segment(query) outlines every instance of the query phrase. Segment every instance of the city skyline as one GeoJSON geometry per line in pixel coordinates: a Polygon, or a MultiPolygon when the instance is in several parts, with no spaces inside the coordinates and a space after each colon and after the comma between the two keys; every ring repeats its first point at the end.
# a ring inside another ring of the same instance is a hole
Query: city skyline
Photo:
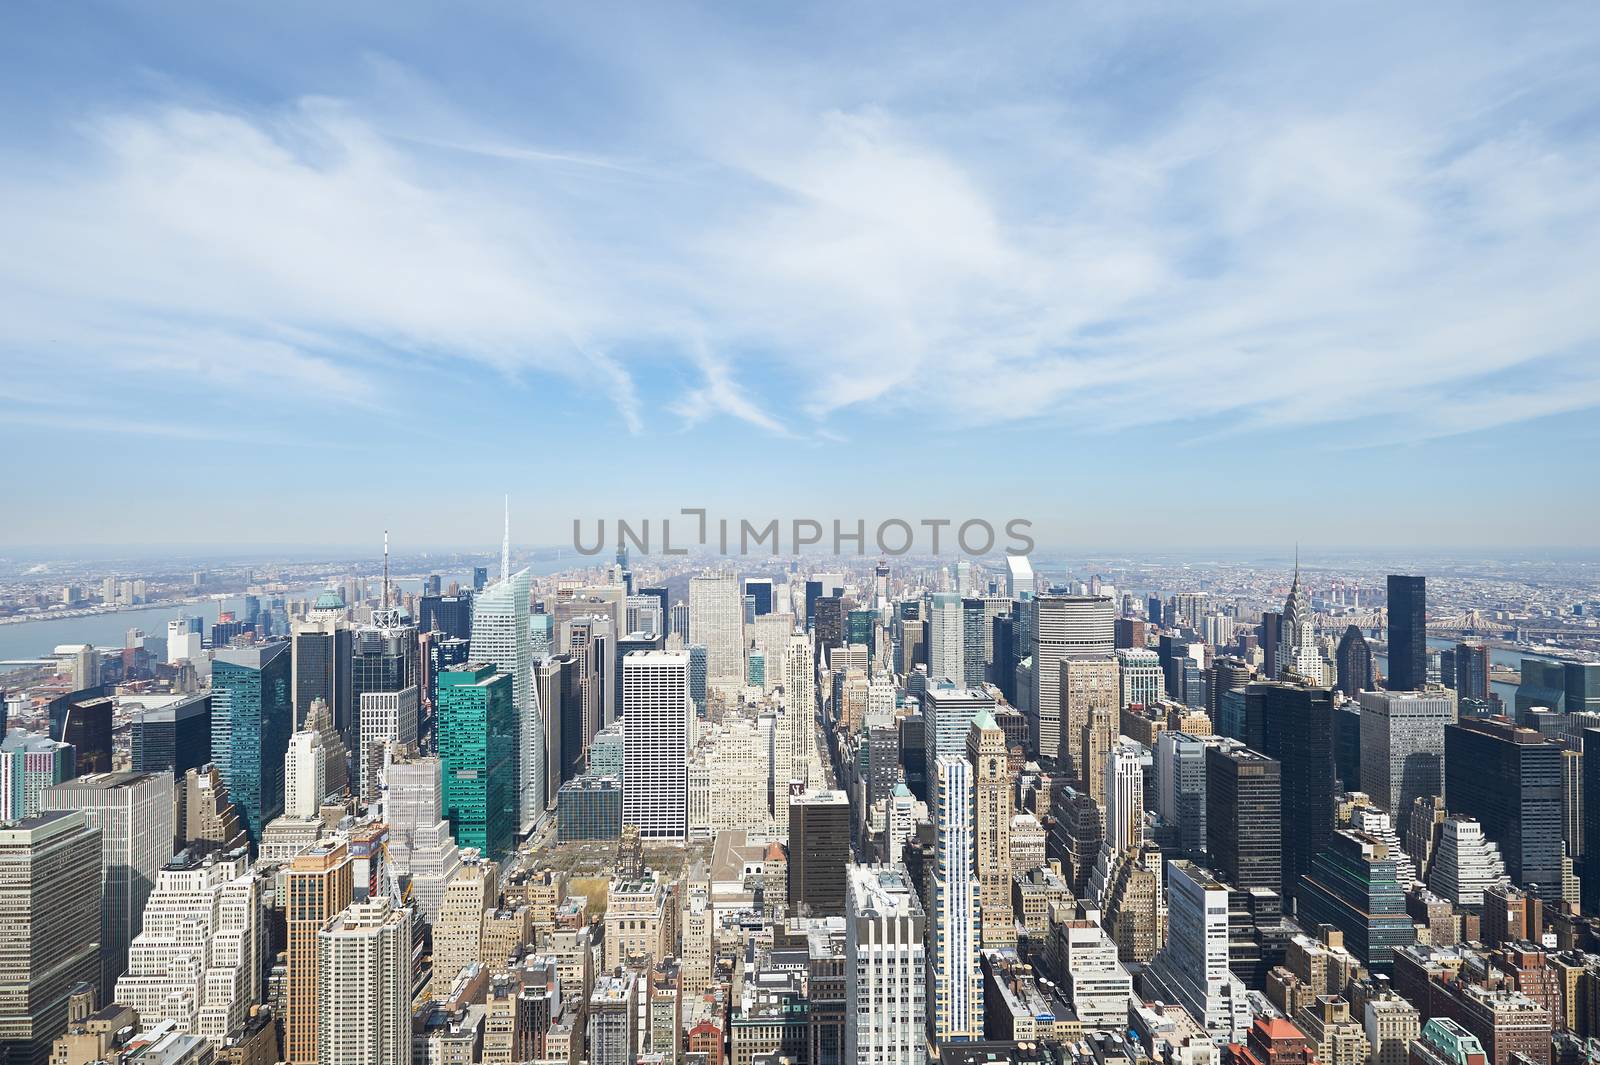
{"type": "Polygon", "coordinates": [[[465,19],[355,5],[338,12],[18,5],[1,14],[4,266],[0,441],[18,470],[72,470],[80,493],[49,489],[9,511],[0,544],[363,543],[376,523],[410,544],[479,543],[505,490],[525,542],[562,544],[573,520],[707,505],[738,516],[964,514],[973,507],[924,474],[983,480],[993,519],[1030,517],[1043,545],[1326,541],[1365,546],[1586,546],[1600,508],[1570,488],[1594,478],[1600,330],[1589,310],[1600,216],[1589,178],[1600,150],[1584,66],[1600,35],[1584,7],[1305,10],[1024,8],[909,18],[907,8],[789,12],[521,12],[481,4],[465,19]],[[1178,459],[1194,480],[1237,479],[1262,491],[1193,492],[1182,539],[1128,509],[1087,505],[1125,473],[1178,459]],[[109,524],[95,502],[125,484],[127,457],[175,472],[160,500],[122,496],[109,524]],[[549,477],[542,459],[560,446],[623,472],[617,485],[549,477]],[[402,483],[447,478],[469,508],[401,508],[402,483]],[[1518,499],[1576,496],[1561,523],[1529,523],[1518,499]],[[1434,497],[1484,499],[1470,521],[1441,521],[1434,497]],[[387,477],[341,474],[387,457],[387,477]],[[250,489],[209,504],[247,468],[250,489]],[[874,478],[826,477],[867,461],[874,478]]]}

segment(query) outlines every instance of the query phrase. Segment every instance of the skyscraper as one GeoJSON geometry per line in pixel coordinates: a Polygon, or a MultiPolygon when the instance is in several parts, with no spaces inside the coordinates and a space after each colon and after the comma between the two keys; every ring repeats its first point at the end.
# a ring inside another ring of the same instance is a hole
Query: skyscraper
{"type": "Polygon", "coordinates": [[[316,933],[318,981],[317,996],[318,1027],[316,1059],[319,1065],[409,1065],[412,1061],[412,909],[395,907],[385,895],[353,904],[316,933]]]}
{"type": "Polygon", "coordinates": [[[168,772],[180,780],[188,770],[205,765],[211,759],[211,734],[212,704],[209,694],[196,694],[162,707],[135,710],[130,732],[131,760],[133,770],[141,772],[168,772]]]}
{"type": "Polygon", "coordinates": [[[113,772],[82,777],[53,786],[40,797],[42,810],[79,810],[90,827],[98,830],[102,847],[101,868],[100,992],[103,1000],[110,1001],[116,980],[126,970],[129,945],[140,930],[145,906],[160,869],[172,854],[175,792],[169,775],[113,772]]]}
{"type": "Polygon", "coordinates": [[[687,764],[692,711],[688,688],[690,657],[685,651],[634,651],[623,658],[624,739],[623,824],[637,827],[642,838],[680,840],[687,835],[687,764]]]}
{"type": "Polygon", "coordinates": [[[1240,889],[1264,888],[1278,893],[1282,887],[1281,766],[1277,761],[1245,747],[1211,747],[1206,750],[1207,805],[1206,814],[1208,850],[1211,861],[1226,882],[1240,889]]]}
{"type": "Polygon", "coordinates": [[[418,742],[419,688],[414,684],[394,691],[370,691],[360,694],[360,739],[358,769],[358,787],[354,788],[367,803],[375,802],[380,794],[383,766],[396,750],[415,746],[418,742]]]}
{"type": "Polygon", "coordinates": [[[1375,803],[1397,819],[1407,814],[1416,798],[1444,793],[1444,729],[1456,720],[1455,698],[1448,692],[1436,688],[1428,692],[1372,691],[1361,692],[1359,723],[1361,743],[1360,762],[1361,788],[1375,803]]]}
{"type": "MultiPolygon", "coordinates": [[[[1028,652],[1033,658],[1032,688],[1028,708],[1034,753],[1053,764],[1063,749],[1063,735],[1067,733],[1062,721],[1061,664],[1071,659],[1094,658],[1110,659],[1115,649],[1115,607],[1109,597],[1049,595],[1034,598],[1027,610],[1031,621],[1028,652]]],[[[1112,698],[1116,698],[1115,679],[1112,698]]]]}
{"type": "Polygon", "coordinates": [[[1485,643],[1461,641],[1454,648],[1454,686],[1458,700],[1473,700],[1486,703],[1490,700],[1492,693],[1490,678],[1490,652],[1485,643]]]}
{"type": "MultiPolygon", "coordinates": [[[[87,696],[81,692],[53,700],[49,709],[51,738],[69,744],[74,748],[76,759],[75,776],[111,771],[113,756],[113,714],[116,700],[103,695],[87,696]]],[[[104,692],[104,688],[94,688],[92,692],[104,692]]]]}
{"type": "Polygon", "coordinates": [[[1167,866],[1168,914],[1166,945],[1145,970],[1161,996],[1182,1006],[1219,1043],[1244,1039],[1251,1016],[1244,983],[1229,969],[1229,888],[1190,861],[1174,861],[1167,866]]]}
{"type": "Polygon", "coordinates": [[[743,625],[743,600],[737,576],[732,573],[710,573],[691,577],[689,584],[689,639],[706,648],[708,688],[735,692],[745,684],[743,625]]]}
{"type": "Polygon", "coordinates": [[[981,939],[985,948],[1015,945],[1011,900],[1010,826],[1012,814],[1011,784],[1005,735],[989,710],[983,708],[973,719],[969,733],[966,754],[974,772],[974,820],[975,872],[980,885],[981,939]]]}
{"type": "Polygon", "coordinates": [[[410,758],[391,765],[383,800],[383,818],[389,829],[387,856],[397,872],[410,877],[411,899],[418,909],[421,920],[430,924],[436,919],[445,888],[461,866],[458,846],[451,837],[448,819],[444,816],[442,770],[438,757],[410,758]]]}
{"type": "Polygon", "coordinates": [[[516,831],[522,833],[530,831],[544,809],[545,779],[544,727],[532,673],[532,643],[529,608],[529,574],[525,568],[480,592],[475,596],[471,653],[472,662],[493,664],[500,673],[511,676],[516,765],[515,802],[516,831]]]}
{"type": "Polygon", "coordinates": [[[1118,854],[1140,846],[1143,841],[1144,790],[1142,769],[1136,749],[1118,743],[1107,753],[1106,784],[1106,843],[1113,853],[1118,854]]]}
{"type": "Polygon", "coordinates": [[[115,1000],[134,1009],[145,1026],[167,1020],[218,1045],[241,1026],[261,996],[262,953],[266,944],[261,905],[262,879],[252,874],[246,850],[230,852],[183,852],[163,866],[146,906],[142,930],[131,944],[129,970],[117,983],[115,1000]]]}
{"type": "Polygon", "coordinates": [[[1094,784],[1104,766],[1089,757],[1085,735],[1098,714],[1107,748],[1117,732],[1120,709],[1118,704],[1120,679],[1118,661],[1108,654],[1067,658],[1059,664],[1060,745],[1055,762],[1057,769],[1078,787],[1101,801],[1102,797],[1094,784]]]}
{"type": "Polygon", "coordinates": [[[1357,625],[1348,625],[1340,640],[1335,654],[1339,690],[1351,698],[1357,698],[1360,692],[1373,690],[1377,687],[1374,658],[1370,645],[1357,625]]]}
{"type": "Polygon", "coordinates": [[[41,810],[41,797],[49,787],[71,778],[75,774],[76,760],[74,748],[69,744],[31,733],[17,731],[7,734],[0,742],[0,821],[21,820],[35,815],[41,810]]]}
{"type": "Polygon", "coordinates": [[[1297,557],[1293,582],[1283,610],[1276,661],[1279,676],[1292,676],[1312,685],[1322,686],[1326,681],[1322,651],[1316,637],[1309,596],[1301,584],[1297,557]]]}
{"type": "Polygon", "coordinates": [[[996,705],[994,698],[981,689],[970,689],[947,683],[930,686],[924,694],[923,709],[926,763],[930,770],[941,756],[961,756],[966,751],[969,732],[973,722],[980,712],[992,713],[996,705]]]}
{"type": "Polygon", "coordinates": [[[1302,877],[1298,894],[1298,917],[1308,928],[1327,923],[1343,932],[1346,945],[1367,967],[1380,974],[1392,971],[1394,950],[1416,942],[1416,929],[1406,910],[1405,888],[1397,879],[1395,856],[1391,855],[1387,845],[1365,832],[1341,830],[1333,834],[1327,849],[1317,854],[1309,871],[1302,877]]]}
{"type": "Polygon", "coordinates": [[[926,1058],[926,989],[925,912],[903,865],[853,865],[849,867],[844,960],[846,1006],[844,1061],[888,1065],[920,1065],[926,1058]]]}
{"type": "Polygon", "coordinates": [[[352,691],[351,662],[351,631],[342,617],[314,616],[294,624],[291,637],[292,649],[291,679],[295,728],[303,723],[313,700],[320,698],[328,702],[336,728],[348,728],[352,722],[355,709],[352,691]]]}
{"type": "Polygon", "coordinates": [[[290,677],[291,652],[288,641],[252,647],[223,649],[215,652],[212,673],[212,763],[218,767],[229,795],[241,814],[252,842],[259,843],[264,824],[283,813],[283,761],[293,726],[290,677]]]}
{"type": "Polygon", "coordinates": [[[285,815],[291,818],[309,819],[318,817],[322,801],[327,795],[327,758],[320,733],[310,730],[300,730],[291,736],[285,763],[285,815]]]}
{"type": "Polygon", "coordinates": [[[980,1039],[983,1031],[983,993],[978,912],[978,885],[973,866],[973,769],[963,756],[941,756],[932,768],[934,779],[934,815],[937,832],[937,859],[933,881],[933,898],[929,919],[934,923],[930,961],[933,1002],[930,1012],[935,1043],[980,1039]]]}
{"type": "Polygon", "coordinates": [[[69,996],[78,982],[97,985],[102,973],[100,951],[101,836],[78,811],[50,810],[28,818],[0,823],[0,912],[6,915],[0,922],[0,1058],[17,1065],[46,1065],[53,1040],[67,1028],[69,996]]]}
{"type": "Polygon", "coordinates": [[[1131,705],[1152,706],[1165,696],[1163,672],[1158,653],[1152,649],[1140,648],[1120,649],[1115,652],[1119,679],[1119,709],[1124,709],[1131,705]]]}
{"type": "Polygon", "coordinates": [[[1251,684],[1246,691],[1247,702],[1259,700],[1262,740],[1261,752],[1281,764],[1282,895],[1288,899],[1315,855],[1326,849],[1334,829],[1336,781],[1331,689],[1285,681],[1251,684]]]}
{"type": "Polygon", "coordinates": [[[1561,784],[1562,762],[1561,747],[1534,730],[1517,726],[1505,718],[1467,719],[1445,728],[1445,796],[1450,812],[1475,818],[1482,826],[1484,834],[1500,847],[1509,874],[1519,885],[1536,885],[1559,892],[1563,856],[1561,784]]]}
{"type": "Polygon", "coordinates": [[[965,685],[963,616],[961,595],[951,592],[935,592],[929,598],[927,632],[928,675],[931,685],[946,682],[956,685],[965,685]]]}
{"type": "Polygon", "coordinates": [[[1589,814],[1583,821],[1585,874],[1582,883],[1583,896],[1582,908],[1585,913],[1600,914],[1600,728],[1587,728],[1582,735],[1582,773],[1583,807],[1589,814]]]}
{"type": "Polygon", "coordinates": [[[322,1004],[319,992],[318,936],[328,923],[351,903],[353,887],[352,863],[347,844],[342,838],[320,841],[296,856],[282,875],[282,889],[287,902],[287,981],[286,985],[283,1060],[298,1065],[318,1062],[322,1004]]]}
{"type": "Polygon", "coordinates": [[[1387,576],[1388,656],[1388,675],[1386,687],[1399,691],[1420,691],[1426,686],[1426,597],[1424,576],[1391,575],[1387,576]]]}
{"type": "Polygon", "coordinates": [[[791,796],[788,802],[789,860],[787,874],[790,913],[800,916],[833,916],[843,914],[845,903],[845,869],[851,858],[851,810],[847,794],[841,791],[814,790],[791,796]]]}
{"type": "Polygon", "coordinates": [[[517,835],[517,804],[519,733],[511,677],[486,664],[450,669],[439,675],[439,748],[443,777],[443,803],[452,832],[459,846],[476,848],[485,855],[496,859],[510,851],[517,835]]]}
{"type": "Polygon", "coordinates": [[[1207,768],[1206,763],[1207,739],[1182,732],[1167,730],[1158,734],[1153,766],[1156,792],[1156,809],[1162,820],[1177,831],[1177,846],[1180,853],[1197,857],[1205,850],[1207,839],[1207,768]]]}

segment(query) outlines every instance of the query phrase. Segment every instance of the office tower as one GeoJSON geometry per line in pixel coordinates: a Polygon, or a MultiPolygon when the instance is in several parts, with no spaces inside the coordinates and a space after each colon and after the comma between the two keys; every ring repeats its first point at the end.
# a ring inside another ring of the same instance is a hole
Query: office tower
{"type": "Polygon", "coordinates": [[[1430,692],[1370,691],[1360,694],[1361,712],[1359,716],[1361,788],[1376,804],[1397,818],[1409,811],[1416,798],[1443,794],[1444,729],[1456,720],[1455,697],[1436,688],[1430,692]]]}
{"type": "Polygon", "coordinates": [[[1439,826],[1438,841],[1431,859],[1427,880],[1428,888],[1455,906],[1476,909],[1482,907],[1485,889],[1509,883],[1505,863],[1497,845],[1483,834],[1481,826],[1473,819],[1456,817],[1447,819],[1439,826]]]}
{"type": "Polygon", "coordinates": [[[1099,803],[1086,793],[1062,784],[1055,788],[1051,797],[1051,815],[1053,826],[1047,844],[1047,856],[1061,863],[1063,873],[1075,896],[1083,897],[1088,890],[1089,879],[1103,845],[1105,836],[1104,816],[1099,803]]]}
{"type": "Polygon", "coordinates": [[[1129,746],[1119,744],[1108,752],[1106,774],[1106,843],[1115,855],[1140,846],[1143,842],[1144,788],[1139,753],[1129,746]]]}
{"type": "Polygon", "coordinates": [[[1230,692],[1242,693],[1254,677],[1253,667],[1241,657],[1216,657],[1206,674],[1206,710],[1214,722],[1219,718],[1221,701],[1230,692]]]}
{"type": "Polygon", "coordinates": [[[389,768],[387,784],[383,794],[383,818],[389,828],[387,851],[389,862],[398,874],[410,876],[411,898],[425,924],[435,922],[445,888],[461,866],[460,854],[444,813],[442,770],[439,758],[419,757],[395,762],[389,768]]]}
{"type": "Polygon", "coordinates": [[[1490,679],[1490,655],[1488,647],[1482,643],[1462,641],[1456,644],[1454,658],[1454,687],[1459,700],[1489,701],[1492,694],[1490,679]]]}
{"type": "Polygon", "coordinates": [[[1260,645],[1263,655],[1262,678],[1275,679],[1281,674],[1281,664],[1279,660],[1279,650],[1283,637],[1283,614],[1279,611],[1263,611],[1260,629],[1260,645]]]}
{"type": "Polygon", "coordinates": [[[101,873],[100,990],[103,1001],[109,1001],[117,978],[125,971],[129,944],[140,929],[145,904],[162,865],[171,855],[174,814],[174,791],[170,776],[112,771],[57,784],[41,795],[42,810],[80,810],[89,826],[99,831],[102,848],[101,873]]]}
{"type": "Polygon", "coordinates": [[[318,979],[317,994],[318,1029],[316,1059],[319,1065],[410,1065],[412,1058],[412,910],[395,907],[385,895],[367,902],[355,903],[316,933],[318,979]]]}
{"type": "Polygon", "coordinates": [[[488,567],[473,567],[472,576],[472,586],[474,591],[480,591],[487,585],[488,579],[488,567]]]}
{"type": "Polygon", "coordinates": [[[1372,971],[1385,974],[1393,970],[1393,950],[1416,943],[1416,929],[1406,910],[1405,886],[1398,882],[1395,857],[1390,854],[1388,845],[1368,834],[1354,830],[1336,831],[1327,849],[1316,856],[1309,871],[1300,881],[1297,917],[1307,928],[1328,923],[1343,932],[1346,946],[1372,971]]]}
{"type": "Polygon", "coordinates": [[[1179,1004],[1218,1042],[1243,1040],[1252,1017],[1243,982],[1229,969],[1229,888],[1200,867],[1187,861],[1174,861],[1167,866],[1167,936],[1165,945],[1146,970],[1147,978],[1160,998],[1179,1004]]]}
{"type": "Polygon", "coordinates": [[[1338,644],[1335,657],[1338,679],[1338,689],[1352,699],[1357,698],[1361,692],[1375,690],[1377,686],[1374,656],[1369,644],[1358,626],[1352,624],[1347,627],[1338,644]]]}
{"type": "Polygon", "coordinates": [[[708,650],[704,645],[692,644],[686,649],[689,656],[689,665],[688,684],[691,703],[697,717],[704,718],[707,714],[707,696],[709,684],[708,650]]]}
{"type": "Polygon", "coordinates": [[[1114,652],[1115,607],[1109,597],[1048,595],[1035,597],[1027,611],[1031,625],[1027,650],[1033,660],[1033,676],[1028,708],[1035,754],[1054,763],[1063,749],[1063,735],[1076,736],[1074,731],[1064,727],[1062,719],[1062,663],[1073,659],[1094,658],[1112,662],[1112,700],[1117,698],[1114,652]]]}
{"type": "Polygon", "coordinates": [[[252,842],[258,843],[265,824],[283,813],[283,765],[294,717],[290,694],[290,645],[286,641],[260,646],[215,651],[212,672],[212,739],[211,762],[218,767],[228,794],[238,808],[252,842]]]}
{"type": "Polygon", "coordinates": [[[788,805],[788,829],[789,859],[787,873],[790,912],[798,916],[836,916],[844,913],[845,869],[851,858],[851,810],[848,797],[844,791],[808,790],[790,797],[788,805]]]}
{"type": "Polygon", "coordinates": [[[261,955],[266,943],[261,910],[262,879],[252,874],[247,851],[226,853],[182,851],[162,868],[146,905],[141,933],[131,943],[128,972],[116,982],[115,1001],[133,1008],[146,1027],[167,1020],[218,1045],[243,1024],[261,994],[261,955]]]}
{"type": "Polygon", "coordinates": [[[327,794],[327,760],[320,733],[302,729],[291,736],[285,763],[285,816],[304,820],[319,817],[322,800],[327,794]]]}
{"type": "Polygon", "coordinates": [[[844,1062],[880,1065],[920,1065],[926,1058],[926,915],[904,866],[896,865],[849,865],[844,958],[845,987],[844,1062]]]}
{"type": "Polygon", "coordinates": [[[1133,992],[1131,976],[1118,960],[1117,947],[1102,928],[1092,920],[1075,919],[1057,924],[1052,930],[1053,946],[1059,945],[1063,963],[1064,989],[1085,1029],[1095,1028],[1117,1030],[1127,1023],[1129,1002],[1133,992]]]}
{"type": "Polygon", "coordinates": [[[763,616],[773,612],[774,584],[772,578],[745,578],[743,582],[744,595],[754,599],[754,616],[763,616]]]}
{"type": "Polygon", "coordinates": [[[293,624],[291,639],[292,652],[291,681],[295,727],[303,723],[313,701],[320,698],[328,702],[336,727],[346,726],[351,722],[354,709],[351,669],[351,631],[342,617],[313,617],[293,624]]]}
{"type": "Polygon", "coordinates": [[[162,707],[135,711],[130,730],[131,760],[133,770],[140,772],[169,772],[178,780],[189,770],[206,764],[211,758],[211,697],[205,694],[189,696],[162,707]]]}
{"type": "MultiPolygon", "coordinates": [[[[79,776],[110,771],[112,767],[112,743],[114,699],[100,694],[88,696],[80,692],[51,701],[49,709],[50,738],[73,746],[76,759],[75,775],[79,776]]],[[[94,688],[92,692],[103,692],[105,688],[94,688]]]]}
{"type": "Polygon", "coordinates": [[[1362,782],[1362,716],[1359,702],[1346,700],[1342,702],[1336,701],[1332,710],[1335,774],[1341,788],[1346,791],[1360,791],[1362,782]]]}
{"type": "Polygon", "coordinates": [[[967,758],[973,768],[975,869],[980,887],[981,921],[981,939],[985,947],[1013,945],[1015,937],[1011,906],[1010,826],[1013,810],[1006,737],[989,710],[983,708],[973,718],[967,742],[967,758]]]}
{"type": "Polygon", "coordinates": [[[41,809],[41,797],[48,788],[71,778],[76,770],[76,754],[72,745],[26,732],[10,732],[0,743],[0,821],[19,820],[36,815],[41,809]]]}
{"type": "Polygon", "coordinates": [[[687,835],[687,764],[691,723],[691,706],[688,687],[690,657],[685,651],[632,652],[623,659],[624,722],[623,823],[637,828],[642,838],[681,840],[687,835]]]}
{"type": "Polygon", "coordinates": [[[518,782],[519,728],[515,708],[513,679],[487,663],[449,670],[439,675],[438,746],[443,776],[443,806],[458,846],[476,848],[484,855],[497,858],[511,851],[518,829],[518,782]]]}
{"type": "MultiPolygon", "coordinates": [[[[532,675],[532,649],[529,616],[529,574],[526,568],[483,590],[475,597],[471,657],[473,662],[492,664],[512,681],[512,717],[515,739],[514,835],[530,831],[544,808],[545,783],[544,726],[532,675]]],[[[470,845],[458,837],[460,844],[470,845]]]]}
{"type": "Polygon", "coordinates": [[[1585,913],[1600,914],[1600,728],[1586,728],[1582,734],[1582,776],[1583,808],[1589,813],[1583,823],[1583,850],[1585,869],[1582,885],[1582,909],[1585,913]]]}
{"type": "Polygon", "coordinates": [[[1085,755],[1084,740],[1086,729],[1098,716],[1114,738],[1119,714],[1119,672],[1117,660],[1111,654],[1066,658],[1059,663],[1058,697],[1060,701],[1058,720],[1060,742],[1055,761],[1057,771],[1081,788],[1100,799],[1091,781],[1099,770],[1085,755]]]}
{"type": "Polygon", "coordinates": [[[558,790],[560,784],[579,775],[583,771],[584,753],[590,739],[584,733],[582,694],[578,676],[579,662],[573,654],[563,654],[538,662],[534,670],[541,708],[544,714],[547,735],[551,735],[547,789],[552,782],[558,790]]]}
{"type": "Polygon", "coordinates": [[[330,707],[325,700],[314,699],[300,729],[317,734],[322,753],[324,779],[322,794],[326,796],[344,796],[349,790],[349,749],[334,724],[330,707]]]}
{"type": "Polygon", "coordinates": [[[383,768],[396,750],[415,747],[418,741],[419,688],[413,684],[392,692],[370,691],[360,695],[359,712],[360,733],[359,792],[364,802],[373,803],[379,798],[383,768]]]}
{"type": "Polygon", "coordinates": [[[1196,857],[1205,850],[1207,839],[1207,794],[1206,752],[1208,745],[1205,739],[1182,732],[1169,730],[1158,734],[1153,763],[1157,812],[1163,822],[1175,830],[1178,852],[1196,857]]]}
{"type": "Polygon", "coordinates": [[[706,648],[707,686],[712,689],[735,692],[745,683],[742,595],[737,577],[731,573],[694,575],[689,581],[689,639],[706,648]]]}
{"type": "Polygon", "coordinates": [[[971,765],[960,755],[940,757],[934,765],[934,817],[937,830],[936,861],[929,919],[933,924],[929,962],[933,1000],[929,1011],[934,1041],[939,1044],[982,1038],[983,1008],[977,885],[973,867],[973,778],[971,765]]]}
{"type": "Polygon", "coordinates": [[[193,630],[191,623],[202,620],[197,618],[181,618],[168,621],[166,664],[175,665],[183,661],[198,662],[203,658],[204,641],[202,633],[193,630]]]}
{"type": "Polygon", "coordinates": [[[1283,610],[1279,643],[1276,660],[1280,676],[1292,676],[1312,685],[1323,686],[1326,682],[1322,651],[1316,637],[1309,597],[1300,582],[1299,568],[1296,560],[1293,582],[1283,610]]]}
{"type": "Polygon", "coordinates": [[[1036,580],[1028,556],[1007,554],[1006,559],[1006,597],[1018,601],[1033,597],[1036,592],[1036,580]]]}
{"type": "Polygon", "coordinates": [[[206,845],[202,849],[232,850],[249,847],[249,841],[242,818],[237,808],[228,798],[218,770],[214,765],[208,764],[198,769],[187,770],[178,791],[177,834],[174,850],[186,848],[198,843],[206,845]]]}
{"type": "Polygon", "coordinates": [[[422,597],[419,604],[418,629],[422,632],[438,632],[450,638],[470,640],[471,634],[474,592],[462,592],[452,595],[429,594],[422,597]]]}
{"type": "Polygon", "coordinates": [[[98,985],[102,971],[99,936],[101,929],[100,891],[102,846],[99,833],[80,812],[53,810],[18,820],[0,822],[0,928],[0,1059],[20,1065],[46,1065],[53,1040],[67,1029],[69,999],[76,984],[98,985]]]}
{"type": "Polygon", "coordinates": [[[966,751],[968,735],[973,722],[980,712],[987,712],[992,717],[996,701],[981,689],[962,688],[952,684],[930,685],[923,698],[923,710],[926,764],[930,769],[941,756],[961,756],[966,751]]]}
{"type": "Polygon", "coordinates": [[[318,933],[351,903],[353,887],[353,864],[346,841],[341,838],[320,841],[294,857],[282,875],[281,889],[286,900],[287,948],[283,1060],[298,1065],[307,1065],[318,1061],[322,1003],[319,996],[318,933]]]}
{"type": "Polygon", "coordinates": [[[1282,885],[1282,768],[1279,762],[1245,747],[1209,747],[1206,752],[1206,817],[1207,847],[1210,859],[1223,880],[1239,889],[1263,889],[1279,892],[1282,885]]]}
{"type": "Polygon", "coordinates": [[[1261,752],[1281,763],[1282,896],[1290,898],[1301,876],[1309,870],[1314,856],[1327,848],[1334,827],[1336,779],[1333,745],[1331,689],[1286,682],[1253,683],[1246,690],[1247,705],[1252,699],[1259,700],[1262,737],[1261,752]]]}
{"type": "Polygon", "coordinates": [[[927,630],[928,675],[931,683],[947,682],[957,685],[965,685],[962,601],[958,593],[938,592],[930,596],[928,609],[927,630]]]}
{"type": "Polygon", "coordinates": [[[1119,710],[1133,705],[1152,706],[1165,697],[1163,673],[1159,656],[1155,651],[1143,648],[1117,649],[1115,656],[1118,670],[1119,692],[1119,710]]]}
{"type": "Polygon", "coordinates": [[[1104,807],[1106,800],[1106,772],[1107,760],[1118,736],[1116,720],[1112,712],[1102,706],[1092,709],[1078,736],[1077,763],[1084,767],[1085,779],[1075,782],[1104,807]]]}
{"type": "Polygon", "coordinates": [[[494,909],[499,893],[498,867],[492,862],[477,856],[469,856],[456,876],[446,887],[433,929],[434,970],[437,977],[452,983],[461,971],[482,960],[482,937],[486,912],[494,909]]]}
{"type": "Polygon", "coordinates": [[[1389,575],[1387,579],[1388,655],[1388,677],[1385,687],[1398,691],[1421,691],[1427,683],[1426,608],[1425,578],[1420,576],[1389,575]]]}
{"type": "Polygon", "coordinates": [[[1477,819],[1485,835],[1500,847],[1510,878],[1522,886],[1539,885],[1549,891],[1560,891],[1562,862],[1561,747],[1535,731],[1515,725],[1503,718],[1470,719],[1445,727],[1445,796],[1450,812],[1477,819]]]}

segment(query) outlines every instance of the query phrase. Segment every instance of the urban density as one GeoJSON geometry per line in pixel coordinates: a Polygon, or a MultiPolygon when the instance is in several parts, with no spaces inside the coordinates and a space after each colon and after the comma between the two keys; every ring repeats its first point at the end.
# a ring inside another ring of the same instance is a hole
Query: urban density
{"type": "Polygon", "coordinates": [[[0,0],[0,1065],[1600,1065],[1600,0],[788,2],[721,0],[0,0]]]}
{"type": "Polygon", "coordinates": [[[0,1042],[10,1063],[508,1063],[718,1065],[968,1062],[1392,1065],[1564,1065],[1600,1055],[1600,577],[1518,583],[1490,564],[1438,578],[1291,557],[1285,566],[1055,559],[1042,556],[718,558],[614,555],[536,575],[510,542],[499,557],[452,555],[451,578],[383,554],[352,561],[106,576],[55,585],[35,569],[7,577],[0,606],[10,629],[162,615],[112,641],[59,644],[7,663],[0,773],[0,1042]]]}

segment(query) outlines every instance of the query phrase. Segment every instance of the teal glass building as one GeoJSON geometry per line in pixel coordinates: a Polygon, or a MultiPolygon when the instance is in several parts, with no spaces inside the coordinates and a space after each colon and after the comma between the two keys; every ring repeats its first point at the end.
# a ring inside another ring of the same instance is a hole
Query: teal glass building
{"type": "Polygon", "coordinates": [[[443,782],[443,805],[458,847],[475,847],[486,856],[499,860],[514,848],[518,824],[518,733],[511,674],[497,672],[495,666],[471,664],[442,671],[438,676],[437,735],[443,782]]]}
{"type": "Polygon", "coordinates": [[[286,641],[258,646],[217,650],[212,667],[212,761],[222,773],[228,796],[238,808],[252,843],[259,844],[263,827],[284,812],[285,756],[293,726],[290,643],[286,641]]]}

